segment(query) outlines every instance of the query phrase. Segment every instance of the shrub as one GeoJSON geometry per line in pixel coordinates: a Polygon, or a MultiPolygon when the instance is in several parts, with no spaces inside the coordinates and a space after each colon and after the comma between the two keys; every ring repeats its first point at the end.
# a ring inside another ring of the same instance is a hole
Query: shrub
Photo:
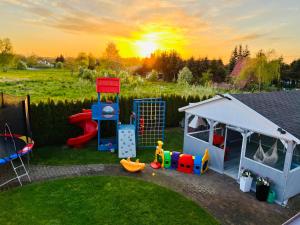
{"type": "Polygon", "coordinates": [[[100,78],[101,77],[117,77],[117,72],[115,70],[109,69],[101,69],[98,74],[100,78]]]}
{"type": "Polygon", "coordinates": [[[128,83],[130,86],[134,88],[139,86],[143,84],[144,83],[144,79],[142,77],[138,76],[130,76],[129,83],[128,83]]]}
{"type": "Polygon", "coordinates": [[[146,79],[149,81],[158,81],[159,77],[159,73],[155,70],[153,70],[146,75],[146,79]]]}
{"type": "Polygon", "coordinates": [[[183,69],[179,71],[178,76],[177,82],[180,84],[191,84],[192,82],[193,77],[192,73],[189,69],[188,67],[184,67],[183,69]]]}
{"type": "Polygon", "coordinates": [[[201,75],[202,75],[200,80],[201,84],[206,86],[210,85],[211,81],[212,83],[213,74],[212,74],[210,69],[208,69],[208,70],[202,73],[201,75]]]}
{"type": "Polygon", "coordinates": [[[17,69],[20,70],[27,70],[27,65],[24,61],[20,60],[21,61],[18,61],[17,65],[17,69]]]}
{"type": "Polygon", "coordinates": [[[7,66],[3,66],[2,69],[3,72],[8,72],[8,67],[7,66]]]}
{"type": "Polygon", "coordinates": [[[65,66],[64,65],[62,62],[58,61],[57,63],[56,61],[55,68],[60,69],[61,69],[65,66]]]}
{"type": "Polygon", "coordinates": [[[85,79],[90,81],[94,81],[97,76],[97,72],[94,70],[87,69],[82,67],[79,68],[79,72],[78,76],[83,79],[85,79]]]}

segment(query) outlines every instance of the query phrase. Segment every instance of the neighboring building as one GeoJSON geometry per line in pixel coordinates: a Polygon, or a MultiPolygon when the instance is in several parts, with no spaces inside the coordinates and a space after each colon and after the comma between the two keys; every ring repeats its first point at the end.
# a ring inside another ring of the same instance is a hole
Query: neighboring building
{"type": "MultiPolygon", "coordinates": [[[[185,112],[184,149],[184,153],[196,155],[204,155],[205,149],[209,149],[210,159],[210,168],[215,171],[225,174],[237,180],[243,168],[248,169],[255,173],[257,176],[268,177],[272,183],[271,187],[277,194],[277,203],[282,204],[287,204],[288,199],[300,193],[300,90],[293,90],[295,91],[246,94],[218,95],[212,98],[198,103],[194,103],[179,109],[180,112],[185,112]]],[[[255,190],[255,184],[252,189],[255,190]]]]}

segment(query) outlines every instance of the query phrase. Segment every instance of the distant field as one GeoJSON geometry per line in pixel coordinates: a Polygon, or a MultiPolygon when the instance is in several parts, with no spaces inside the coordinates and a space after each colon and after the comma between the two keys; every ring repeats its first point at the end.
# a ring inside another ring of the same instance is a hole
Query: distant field
{"type": "MultiPolygon", "coordinates": [[[[44,101],[50,98],[56,101],[68,99],[79,100],[86,98],[96,97],[95,88],[95,84],[89,81],[80,79],[77,77],[77,73],[72,74],[69,70],[44,69],[40,70],[28,70],[24,71],[18,70],[10,70],[7,72],[0,72],[0,91],[8,94],[19,95],[25,95],[30,94],[32,102],[44,101]]],[[[204,95],[212,95],[218,92],[222,92],[222,90],[206,87],[199,86],[195,87],[183,87],[179,86],[174,83],[160,82],[153,82],[145,81],[145,82],[136,86],[129,84],[122,84],[121,91],[121,96],[157,97],[157,96],[173,94],[184,96],[195,95],[203,96],[204,95]]]]}

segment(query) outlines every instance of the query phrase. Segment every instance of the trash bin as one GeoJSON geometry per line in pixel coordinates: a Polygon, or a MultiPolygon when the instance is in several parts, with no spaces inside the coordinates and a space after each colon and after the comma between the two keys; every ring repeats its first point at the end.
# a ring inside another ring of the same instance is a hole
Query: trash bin
{"type": "Polygon", "coordinates": [[[256,185],[256,196],[257,200],[261,201],[265,201],[267,200],[270,188],[269,186],[265,185],[256,185]]]}

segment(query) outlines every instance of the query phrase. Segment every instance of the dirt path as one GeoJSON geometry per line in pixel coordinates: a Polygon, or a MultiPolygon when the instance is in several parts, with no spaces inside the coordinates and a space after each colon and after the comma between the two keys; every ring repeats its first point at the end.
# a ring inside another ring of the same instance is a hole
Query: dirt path
{"type": "Polygon", "coordinates": [[[257,201],[253,194],[245,194],[240,191],[237,183],[232,179],[223,175],[218,174],[212,171],[208,171],[205,175],[200,176],[180,173],[173,170],[154,170],[148,166],[143,172],[134,174],[127,173],[118,165],[104,165],[99,165],[58,166],[30,166],[30,174],[33,181],[40,181],[66,177],[94,175],[129,176],[158,184],[178,192],[193,200],[206,209],[223,224],[231,224],[246,225],[255,224],[274,225],[281,224],[300,210],[299,197],[291,201],[290,208],[284,208],[274,204],[272,205],[257,201]]]}

